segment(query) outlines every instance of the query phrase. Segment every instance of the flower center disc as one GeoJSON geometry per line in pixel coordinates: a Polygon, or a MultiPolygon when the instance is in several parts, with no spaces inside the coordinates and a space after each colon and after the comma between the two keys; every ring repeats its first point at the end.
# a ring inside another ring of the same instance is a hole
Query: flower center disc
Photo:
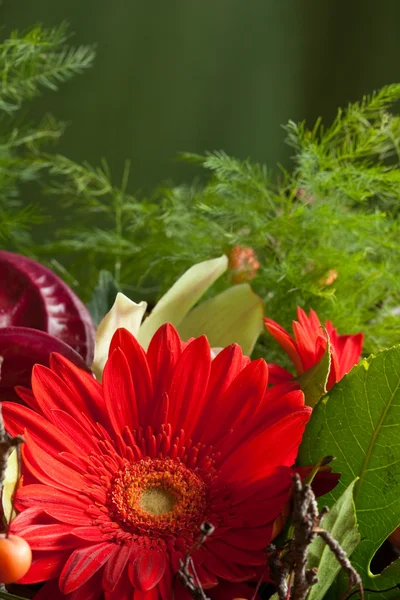
{"type": "Polygon", "coordinates": [[[161,515],[170,512],[173,508],[176,502],[175,497],[166,489],[154,487],[145,490],[140,498],[139,503],[143,510],[153,515],[161,515]]]}
{"type": "Polygon", "coordinates": [[[168,458],[162,459],[154,459],[146,458],[133,463],[127,463],[114,476],[108,494],[108,506],[110,517],[121,525],[125,531],[135,534],[155,535],[167,538],[189,534],[197,534],[201,522],[206,520],[207,498],[207,487],[204,481],[194,472],[179,461],[168,458]]]}

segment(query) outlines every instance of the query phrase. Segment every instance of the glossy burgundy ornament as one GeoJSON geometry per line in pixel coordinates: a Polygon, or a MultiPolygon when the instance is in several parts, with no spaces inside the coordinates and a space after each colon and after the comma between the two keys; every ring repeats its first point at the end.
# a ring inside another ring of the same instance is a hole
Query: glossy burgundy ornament
{"type": "Polygon", "coordinates": [[[8,398],[15,385],[29,385],[32,366],[36,363],[47,365],[50,353],[56,351],[67,357],[79,366],[85,367],[93,361],[95,329],[89,313],[84,305],[69,287],[50,270],[39,263],[24,256],[0,250],[0,399],[5,399],[5,394],[8,398]]]}
{"type": "Polygon", "coordinates": [[[6,327],[0,329],[0,401],[9,400],[20,400],[14,389],[15,385],[30,388],[31,374],[34,364],[48,365],[51,352],[58,352],[70,360],[77,366],[88,371],[88,367],[83,359],[76,351],[61,340],[42,331],[23,327],[6,327]]]}
{"type": "Polygon", "coordinates": [[[92,362],[94,348],[94,327],[88,310],[71,289],[57,276],[49,269],[37,262],[24,256],[0,250],[0,327],[19,326],[41,330],[60,339],[77,351],[88,364],[92,362]]]}

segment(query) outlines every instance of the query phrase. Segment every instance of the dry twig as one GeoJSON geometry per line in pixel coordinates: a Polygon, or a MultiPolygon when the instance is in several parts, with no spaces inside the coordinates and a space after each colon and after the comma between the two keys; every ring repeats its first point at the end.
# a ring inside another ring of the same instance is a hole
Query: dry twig
{"type": "Polygon", "coordinates": [[[317,569],[306,569],[309,547],[316,536],[320,536],[332,551],[343,570],[347,573],[349,581],[349,590],[357,585],[361,600],[365,599],[361,578],[350,562],[345,552],[329,532],[320,527],[323,518],[329,510],[325,507],[319,512],[315,497],[310,485],[302,483],[300,476],[296,474],[293,478],[293,538],[280,550],[273,544],[269,545],[267,549],[268,560],[271,576],[276,586],[276,590],[280,600],[305,600],[311,587],[318,582],[317,569]],[[288,577],[293,574],[293,585],[288,585],[288,577]]]}
{"type": "Polygon", "coordinates": [[[192,552],[199,548],[204,542],[213,532],[215,528],[211,523],[203,522],[200,528],[200,536],[198,540],[191,549],[190,548],[185,557],[184,561],[180,561],[180,568],[177,574],[182,584],[189,592],[195,600],[209,600],[205,593],[197,576],[194,563],[191,557],[192,552]],[[190,572],[189,569],[191,569],[193,576],[190,572]]]}

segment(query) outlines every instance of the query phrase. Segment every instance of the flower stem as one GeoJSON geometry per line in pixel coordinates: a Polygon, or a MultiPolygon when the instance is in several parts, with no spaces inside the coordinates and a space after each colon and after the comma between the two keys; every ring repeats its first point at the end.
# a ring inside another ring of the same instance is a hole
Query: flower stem
{"type": "Polygon", "coordinates": [[[27,599],[20,596],[15,595],[10,593],[9,592],[0,590],[0,599],[9,600],[27,600],[27,599]]]}

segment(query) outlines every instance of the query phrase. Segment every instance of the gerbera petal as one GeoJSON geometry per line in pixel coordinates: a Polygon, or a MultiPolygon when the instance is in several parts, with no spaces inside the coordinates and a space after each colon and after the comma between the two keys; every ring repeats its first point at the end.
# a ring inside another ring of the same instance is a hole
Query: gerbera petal
{"type": "Polygon", "coordinates": [[[42,510],[35,507],[32,507],[19,514],[11,521],[10,526],[10,533],[18,535],[20,531],[21,531],[25,528],[35,524],[46,523],[52,522],[51,518],[44,515],[42,510]],[[44,516],[48,518],[43,519],[44,516]]]}
{"type": "Polygon", "coordinates": [[[246,566],[238,565],[232,562],[225,561],[222,557],[212,552],[211,548],[208,547],[204,553],[204,566],[212,573],[218,577],[220,577],[225,580],[233,582],[240,582],[247,581],[255,575],[255,570],[246,566]]]}
{"type": "Polygon", "coordinates": [[[127,544],[123,545],[115,545],[108,561],[104,569],[102,582],[104,590],[111,592],[115,589],[124,571],[131,553],[131,549],[130,545],[127,544]]]}
{"type": "Polygon", "coordinates": [[[142,591],[148,591],[154,588],[159,582],[163,576],[166,568],[167,562],[165,553],[163,551],[153,550],[143,550],[135,560],[132,566],[131,575],[134,587],[142,591]]]}
{"type": "MultiPolygon", "coordinates": [[[[104,594],[105,600],[133,600],[133,593],[132,584],[128,575],[128,570],[126,567],[113,591],[109,591],[108,592],[106,588],[104,594]]],[[[108,566],[108,562],[105,567],[104,573],[108,566]]],[[[169,596],[167,600],[172,600],[169,596]]]]}
{"type": "Polygon", "coordinates": [[[149,590],[143,590],[143,591],[137,588],[134,589],[133,600],[159,600],[159,595],[157,587],[154,587],[149,590]]]}
{"type": "Polygon", "coordinates": [[[162,600],[171,600],[171,593],[173,580],[173,576],[171,570],[171,566],[168,564],[165,569],[163,577],[160,580],[158,584],[158,589],[162,600]]]}
{"type": "MultiPolygon", "coordinates": [[[[249,549],[242,549],[230,545],[223,540],[212,540],[211,537],[208,547],[211,551],[219,556],[224,558],[224,560],[244,565],[260,565],[265,564],[266,559],[265,552],[261,551],[253,551],[249,549]]],[[[249,536],[252,533],[250,529],[249,536]]]]}
{"type": "Polygon", "coordinates": [[[18,583],[25,584],[32,584],[42,582],[57,577],[60,573],[71,550],[65,550],[63,551],[53,551],[33,552],[32,564],[27,574],[18,581],[18,583]]]}
{"type": "Polygon", "coordinates": [[[361,357],[363,342],[363,333],[353,335],[348,335],[338,336],[338,344],[336,349],[337,351],[340,368],[338,374],[338,378],[340,379],[353,368],[354,365],[358,363],[361,357]]]}
{"type": "Polygon", "coordinates": [[[319,319],[316,313],[313,309],[311,309],[308,317],[306,313],[301,307],[297,307],[297,317],[298,321],[309,337],[313,337],[312,336],[315,332],[320,333],[321,328],[321,324],[319,319]]]}
{"type": "Polygon", "coordinates": [[[28,542],[32,550],[51,551],[64,550],[68,548],[76,548],[78,544],[71,534],[73,528],[71,525],[58,523],[57,524],[41,525],[32,525],[20,531],[20,535],[28,542]]]}
{"type": "Polygon", "coordinates": [[[286,383],[277,385],[267,390],[263,402],[257,415],[259,423],[257,428],[252,429],[259,432],[262,427],[265,428],[293,413],[304,408],[305,404],[305,400],[303,392],[298,389],[289,389],[298,386],[293,382],[286,383]]]}
{"type": "Polygon", "coordinates": [[[292,362],[298,374],[302,373],[303,368],[301,358],[298,352],[296,344],[287,331],[276,322],[268,318],[264,318],[264,322],[266,327],[268,331],[276,340],[288,355],[292,362]]]}
{"type": "Polygon", "coordinates": [[[204,443],[211,444],[216,442],[228,431],[235,428],[236,424],[240,423],[242,428],[243,421],[247,416],[251,417],[258,408],[264,397],[268,381],[268,371],[267,366],[264,360],[259,359],[252,362],[240,372],[223,395],[218,400],[216,399],[212,415],[214,426],[207,429],[203,432],[202,439],[204,443]]]}
{"type": "Polygon", "coordinates": [[[177,578],[176,577],[173,583],[173,596],[174,600],[192,600],[192,596],[190,592],[182,585],[181,581],[177,578]]]}
{"type": "MultiPolygon", "coordinates": [[[[105,541],[105,539],[108,539],[108,536],[104,534],[100,528],[96,526],[91,525],[87,526],[77,527],[73,529],[73,535],[84,540],[92,542],[98,542],[105,541]]],[[[110,549],[111,552],[111,546],[110,549]]]]}
{"type": "Polygon", "coordinates": [[[72,525],[81,525],[79,526],[88,525],[86,526],[92,525],[92,519],[87,516],[84,510],[73,507],[63,506],[48,504],[45,508],[45,513],[52,517],[58,521],[72,525]]]}
{"type": "Polygon", "coordinates": [[[272,525],[268,525],[270,526],[254,529],[249,532],[248,528],[233,530],[223,534],[223,541],[234,547],[240,548],[243,550],[264,550],[271,541],[272,525]]]}
{"type": "Polygon", "coordinates": [[[289,485],[285,491],[280,494],[273,497],[268,497],[259,503],[252,503],[252,510],[248,511],[248,506],[244,505],[238,506],[236,509],[236,514],[243,526],[248,528],[249,535],[251,536],[254,530],[271,525],[280,514],[285,504],[289,501],[291,486],[289,485]]]}
{"type": "Polygon", "coordinates": [[[304,396],[303,392],[297,389],[290,391],[292,387],[297,388],[297,382],[286,382],[288,383],[279,384],[267,389],[262,400],[258,405],[254,407],[253,411],[249,411],[239,419],[226,436],[221,438],[221,442],[215,446],[222,450],[226,456],[239,446],[243,442],[261,433],[278,421],[304,407],[304,396]]]}
{"type": "Polygon", "coordinates": [[[3,416],[7,431],[12,435],[22,435],[27,428],[31,437],[40,444],[40,446],[53,456],[57,456],[59,452],[71,450],[73,447],[77,453],[80,454],[79,446],[70,438],[46,419],[29,408],[10,402],[5,402],[2,404],[3,416]]]}
{"type": "Polygon", "coordinates": [[[15,386],[15,390],[18,395],[26,404],[29,407],[39,414],[42,414],[39,404],[36,399],[31,390],[25,387],[21,386],[15,386]]]}
{"type": "Polygon", "coordinates": [[[169,322],[159,328],[151,340],[147,353],[147,358],[151,373],[154,387],[154,397],[156,402],[169,388],[172,380],[174,369],[182,352],[182,343],[176,330],[169,322]]]}
{"type": "Polygon", "coordinates": [[[132,431],[139,427],[138,412],[136,402],[136,397],[130,368],[127,360],[122,350],[118,347],[112,353],[106,363],[103,373],[103,388],[105,404],[106,409],[111,426],[116,434],[121,434],[127,425],[132,431]]]}
{"type": "Polygon", "coordinates": [[[269,383],[275,385],[284,382],[291,381],[293,378],[293,374],[279,365],[272,363],[268,363],[269,377],[269,383]]]}
{"type": "Polygon", "coordinates": [[[231,506],[235,507],[240,504],[245,505],[254,502],[259,504],[267,500],[285,493],[292,484],[293,471],[290,467],[277,466],[265,472],[265,479],[253,481],[236,488],[232,493],[231,498],[231,506]]]}
{"type": "Polygon", "coordinates": [[[221,472],[226,480],[231,483],[240,481],[247,482],[255,481],[265,476],[268,471],[275,465],[291,466],[296,458],[298,448],[306,425],[310,417],[311,409],[305,408],[282,419],[246,443],[238,446],[221,466],[221,472]],[[269,456],[269,461],[265,461],[264,456],[269,456]]]}
{"type": "Polygon", "coordinates": [[[138,412],[139,421],[142,426],[147,424],[147,416],[152,412],[151,402],[153,395],[153,391],[151,375],[145,352],[136,339],[130,332],[123,328],[119,328],[114,334],[111,341],[109,351],[109,358],[115,349],[119,347],[127,358],[132,377],[138,412]]]}
{"type": "MultiPolygon", "coordinates": [[[[315,330],[317,330],[321,328],[321,324],[318,316],[316,312],[312,309],[310,309],[309,316],[310,327],[314,329],[315,330]]],[[[298,310],[298,316],[299,320],[301,320],[299,316],[301,312],[303,312],[306,319],[306,314],[300,307],[298,310]]]]}
{"type": "Polygon", "coordinates": [[[181,428],[185,428],[185,433],[189,436],[197,416],[202,409],[202,404],[207,387],[211,363],[210,347],[206,338],[202,336],[189,344],[183,352],[177,364],[168,393],[170,404],[170,410],[169,421],[172,427],[172,431],[178,432],[181,428]]]}
{"type": "Polygon", "coordinates": [[[44,415],[51,421],[51,412],[54,408],[68,411],[80,422],[85,426],[85,421],[82,417],[83,414],[89,414],[84,401],[74,389],[69,387],[58,375],[49,368],[41,365],[34,365],[32,372],[32,389],[36,399],[44,415]]]}
{"type": "Polygon", "coordinates": [[[75,591],[68,595],[68,600],[100,600],[103,598],[103,594],[101,585],[102,577],[102,570],[100,569],[89,579],[82,585],[75,590],[75,591]]]}
{"type": "Polygon", "coordinates": [[[76,590],[85,584],[107,561],[112,553],[113,548],[111,544],[107,542],[97,544],[78,549],[73,552],[64,566],[61,573],[59,581],[60,589],[64,594],[68,594],[76,590]]]}
{"type": "Polygon", "coordinates": [[[98,381],[94,378],[92,374],[79,368],[66,358],[58,353],[52,353],[50,357],[50,366],[61,378],[67,385],[71,389],[82,399],[86,410],[95,421],[101,421],[104,414],[104,402],[101,391],[101,386],[98,381]]]}
{"type": "Polygon", "coordinates": [[[49,504],[62,507],[67,506],[74,507],[78,509],[83,509],[86,505],[85,503],[74,495],[59,490],[52,487],[40,484],[32,484],[28,485],[25,485],[17,490],[16,494],[15,503],[17,510],[21,511],[30,507],[46,510],[49,504]]]}
{"type": "MultiPolygon", "coordinates": [[[[318,497],[326,494],[333,490],[336,486],[342,474],[336,473],[332,473],[330,467],[326,466],[317,472],[312,482],[311,486],[314,493],[316,497],[318,497]]],[[[293,470],[294,473],[298,473],[303,480],[313,469],[313,466],[302,466],[300,467],[295,467],[293,470]]]]}
{"type": "MultiPolygon", "coordinates": [[[[68,505],[69,499],[65,493],[62,498],[62,502],[56,503],[49,501],[51,497],[46,496],[46,492],[42,493],[37,496],[38,501],[38,505],[42,507],[43,511],[48,515],[61,522],[73,525],[88,525],[92,523],[92,519],[89,518],[82,507],[78,508],[75,506],[68,505]],[[43,498],[47,499],[47,502],[43,502],[43,498]]],[[[24,493],[28,489],[28,495],[25,493],[21,499],[21,493],[17,498],[15,502],[15,508],[18,510],[22,510],[25,504],[29,506],[35,503],[35,499],[29,496],[29,488],[33,488],[36,485],[30,485],[20,489],[19,491],[24,493]]],[[[38,485],[35,487],[45,488],[45,490],[52,489],[56,492],[58,491],[53,488],[46,488],[46,486],[38,485]]]]}
{"type": "Polygon", "coordinates": [[[317,352],[320,347],[318,343],[319,337],[326,344],[325,337],[322,330],[319,332],[311,332],[295,321],[293,321],[292,326],[296,341],[297,350],[301,358],[302,367],[302,371],[298,371],[299,374],[310,368],[312,366],[317,362],[317,352]]]}
{"type": "MultiPolygon", "coordinates": [[[[87,427],[85,428],[72,416],[63,410],[57,409],[51,411],[52,415],[52,420],[55,426],[66,434],[70,440],[79,440],[79,446],[75,446],[81,449],[84,453],[90,455],[91,452],[98,453],[99,449],[91,434],[87,427]]],[[[68,449],[69,451],[71,448],[71,444],[68,449]]]]}
{"type": "Polygon", "coordinates": [[[47,480],[41,483],[47,483],[49,478],[53,483],[54,486],[61,486],[61,489],[72,489],[76,491],[81,491],[84,487],[84,481],[81,475],[41,449],[34,441],[26,430],[24,436],[26,441],[23,450],[26,461],[29,465],[30,469],[36,471],[32,474],[36,476],[43,474],[47,480]]]}
{"type": "Polygon", "coordinates": [[[209,589],[216,586],[218,583],[218,579],[200,564],[196,564],[196,573],[203,589],[209,589]]]}
{"type": "Polygon", "coordinates": [[[253,600],[255,597],[255,600],[259,600],[260,596],[258,594],[254,596],[255,589],[247,584],[243,583],[235,583],[221,582],[215,590],[210,590],[209,595],[211,600],[234,600],[238,598],[245,600],[253,600]]]}
{"type": "Polygon", "coordinates": [[[199,416],[198,421],[195,427],[194,434],[201,437],[204,430],[209,423],[209,410],[215,411],[215,401],[228,389],[230,385],[244,367],[242,350],[238,344],[232,344],[221,351],[212,361],[206,397],[204,401],[202,412],[199,416]]]}
{"type": "Polygon", "coordinates": [[[49,581],[43,585],[39,591],[35,595],[35,600],[65,600],[65,595],[59,590],[58,581],[54,579],[49,581]]]}

